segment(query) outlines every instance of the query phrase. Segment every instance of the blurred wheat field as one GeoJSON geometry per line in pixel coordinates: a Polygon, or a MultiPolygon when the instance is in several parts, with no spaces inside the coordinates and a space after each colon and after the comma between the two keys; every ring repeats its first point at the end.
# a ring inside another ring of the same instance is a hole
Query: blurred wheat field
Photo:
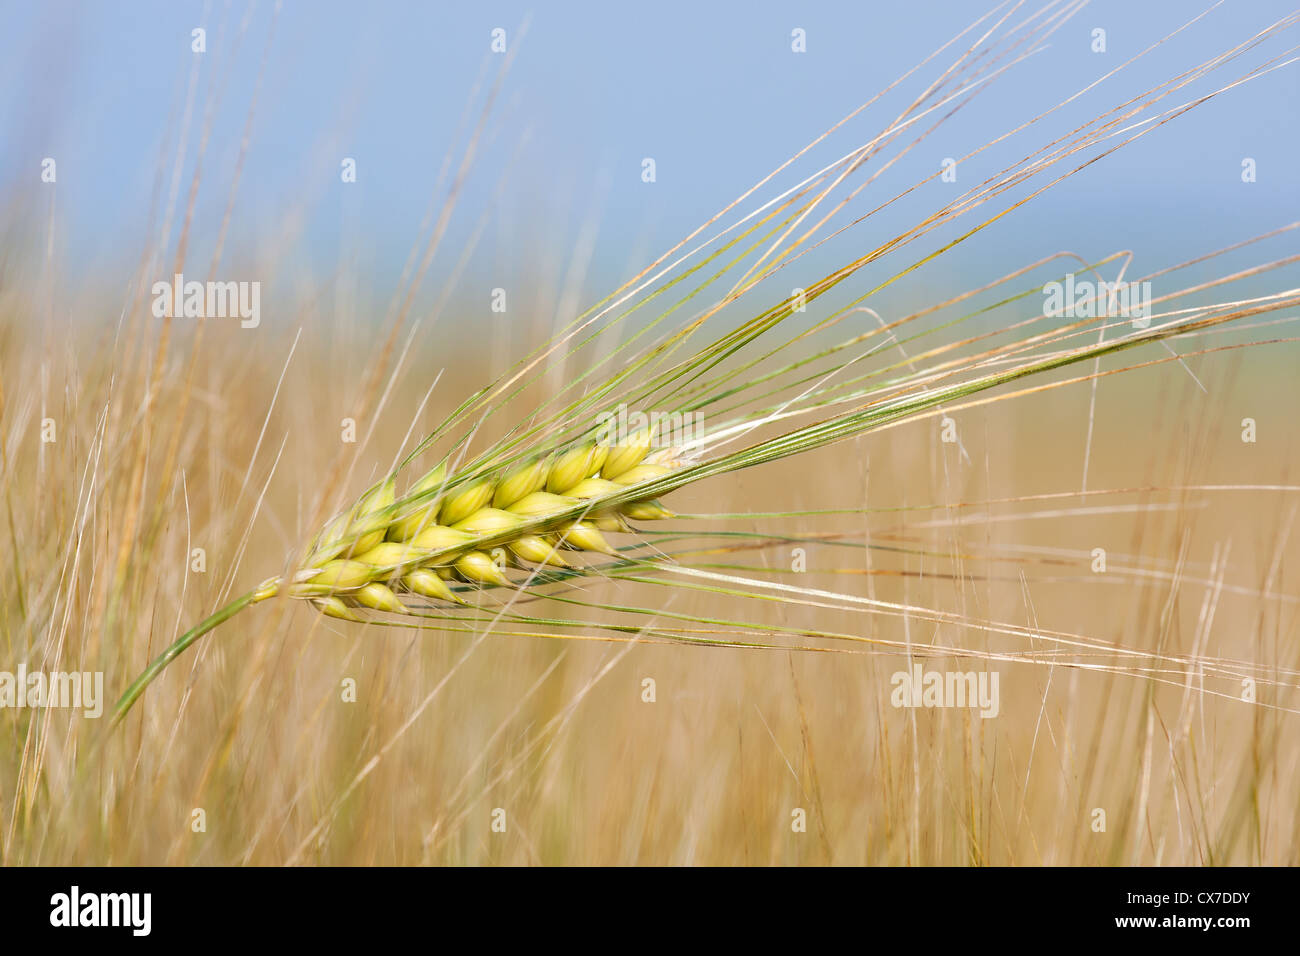
{"type": "MultiPolygon", "coordinates": [[[[664,497],[676,516],[638,528],[637,544],[666,557],[654,582],[602,566],[557,588],[518,591],[515,618],[484,588],[461,616],[343,623],[283,594],[235,616],[171,663],[119,727],[75,709],[0,707],[0,860],[6,865],[1291,865],[1300,862],[1300,565],[1294,526],[1300,499],[1300,342],[1295,341],[1294,230],[1280,221],[1268,244],[1235,256],[1248,237],[1225,226],[1201,251],[1230,253],[1159,288],[1174,322],[1240,307],[1236,325],[1203,328],[995,386],[779,460],[699,480],[664,497]],[[995,714],[968,707],[896,707],[895,676],[915,669],[997,676],[995,714]]],[[[456,295],[470,253],[438,247],[458,194],[457,154],[428,176],[436,197],[395,289],[375,289],[345,252],[335,272],[311,270],[292,254],[307,195],[288,197],[271,241],[226,246],[225,220],[194,197],[207,188],[236,205],[237,186],[176,163],[170,209],[127,275],[60,259],[58,204],[21,195],[0,211],[0,534],[0,669],[103,672],[103,711],[180,634],[273,574],[288,579],[322,522],[385,477],[410,449],[531,350],[558,343],[559,358],[500,404],[537,409],[655,325],[611,326],[587,353],[556,332],[577,313],[583,252],[549,272],[546,235],[521,257],[537,277],[503,315],[484,318],[456,295]],[[213,275],[277,277],[274,319],[252,330],[233,320],[163,318],[149,309],[152,282],[211,262],[213,275]]],[[[952,361],[966,373],[1014,366],[1015,354],[978,351],[1012,332],[1032,357],[1128,334],[1127,323],[1084,325],[1060,340],[1038,293],[1060,262],[1030,272],[989,239],[970,282],[956,269],[904,282],[922,251],[870,271],[905,240],[834,232],[866,291],[889,288],[888,317],[920,316],[915,341],[817,273],[810,282],[775,250],[859,163],[851,153],[783,194],[737,270],[696,302],[693,278],[654,306],[733,328],[758,316],[780,315],[780,361],[814,363],[829,328],[882,343],[865,357],[907,383],[914,363],[952,361]],[[969,305],[949,287],[980,290],[969,305]],[[945,324],[969,307],[970,325],[945,324]]],[[[989,54],[958,54],[951,81],[962,94],[1048,36],[1080,6],[1051,2],[989,54]]],[[[1018,152],[973,204],[944,198],[933,229],[987,202],[992,223],[1030,175],[1110,145],[1108,132],[1036,167],[1018,152]]],[[[749,372],[744,355],[708,367],[723,389],[749,372]]],[[[493,403],[472,425],[487,443],[503,440],[493,403]]],[[[170,145],[202,150],[201,125],[170,145]]],[[[805,399],[799,379],[772,401],[805,399]]],[[[829,380],[860,360],[833,358],[829,380]]],[[[936,185],[930,165],[905,175],[936,185]]],[[[468,132],[465,164],[482,143],[468,132]]]]}
{"type": "MultiPolygon", "coordinates": [[[[79,714],[4,711],[5,862],[220,863],[1226,864],[1295,862],[1296,725],[1292,716],[1171,684],[1038,663],[999,663],[1002,710],[986,721],[970,711],[891,708],[889,675],[908,666],[905,654],[691,648],[348,627],[278,601],[259,617],[240,617],[159,681],[145,715],[88,760],[97,727],[79,714]],[[793,809],[807,810],[807,832],[791,832],[793,809]],[[495,809],[507,811],[507,832],[491,832],[495,809]],[[193,810],[206,811],[207,832],[192,832],[193,810]],[[1092,831],[1094,808],[1106,811],[1106,832],[1092,831]],[[356,703],[344,702],[344,679],[356,681],[356,703]],[[644,679],[655,680],[655,702],[643,701],[644,679]]],[[[846,519],[809,518],[797,533],[843,536],[809,546],[802,584],[1149,649],[1269,662],[1283,673],[1295,671],[1294,491],[1197,491],[1033,498],[1079,487],[1082,450],[1073,423],[1087,418],[1086,385],[1026,401],[999,403],[960,416],[963,450],[938,440],[936,422],[913,423],[808,456],[705,483],[682,493],[678,511],[815,509],[828,501],[882,508],[846,519]],[[1092,572],[1093,547],[1107,548],[1108,572],[1092,572]]],[[[327,386],[346,366],[346,350],[294,357],[266,431],[286,442],[247,471],[289,340],[274,348],[217,340],[180,450],[181,481],[132,548],[120,598],[113,608],[117,502],[129,492],[129,455],[139,422],[104,420],[105,345],[70,338],[41,344],[6,311],[6,491],[29,614],[46,607],[63,637],[63,654],[118,686],[180,628],[218,605],[252,499],[265,495],[234,577],[241,588],[275,566],[306,534],[303,513],[348,401],[327,386]],[[40,375],[61,383],[48,408],[65,425],[41,455],[34,423],[40,375]],[[207,546],[207,573],[189,573],[191,547],[207,546]],[[41,368],[22,360],[47,348],[41,368]]],[[[1288,484],[1298,464],[1285,409],[1296,407],[1296,379],[1243,353],[1198,366],[1215,399],[1166,369],[1100,389],[1089,486],[1094,490],[1288,484]],[[1263,439],[1251,446],[1240,440],[1241,408],[1255,412],[1263,439]],[[1133,407],[1159,397],[1139,420],[1133,407]]],[[[818,627],[933,645],[995,649],[1007,642],[957,626],[817,612],[818,627]]],[[[733,615],[796,628],[813,611],[737,599],[733,615]]],[[[3,589],[7,648],[34,641],[9,573],[3,589]]],[[[718,614],[718,596],[678,591],[664,610],[718,614]]],[[[376,423],[375,458],[400,443],[406,424],[399,416],[376,423]]],[[[766,548],[757,562],[790,581],[791,548],[766,548]]],[[[1259,697],[1294,712],[1294,679],[1259,697]]],[[[420,404],[414,381],[393,398],[399,408],[420,404]]],[[[160,415],[178,386],[174,369],[161,384],[160,415]]],[[[414,364],[436,374],[437,357],[422,349],[414,364]]],[[[618,604],[648,599],[621,583],[618,604]]],[[[455,371],[471,383],[482,370],[465,363],[455,371]]],[[[927,658],[927,667],[972,665],[927,658]]]]}

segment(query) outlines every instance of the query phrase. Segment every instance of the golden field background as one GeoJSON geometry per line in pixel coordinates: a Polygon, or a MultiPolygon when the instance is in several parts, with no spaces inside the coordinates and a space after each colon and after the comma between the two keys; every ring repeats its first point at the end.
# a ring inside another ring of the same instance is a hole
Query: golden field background
{"type": "MultiPolygon", "coordinates": [[[[722,649],[344,625],[283,599],[247,610],[198,643],[152,686],[120,729],[70,713],[0,710],[0,843],[4,864],[1288,864],[1298,862],[1297,601],[1296,491],[1186,490],[1189,486],[1295,486],[1298,345],[1287,343],[1188,359],[1207,393],[1173,362],[1100,380],[1087,488],[1153,490],[993,502],[1080,490],[1090,388],[1080,384],[954,414],[967,461],[931,417],[675,493],[666,503],[680,514],[866,508],[846,516],[674,520],[666,528],[727,527],[823,541],[806,544],[807,572],[791,573],[791,545],[715,559],[758,566],[754,576],[1106,641],[1127,648],[1254,662],[1276,673],[1250,706],[1232,681],[1189,681],[1179,665],[1153,679],[1072,668],[1071,662],[1115,662],[1114,655],[987,663],[956,651],[1044,654],[1051,646],[888,613],[856,614],[665,587],[590,582],[589,599],[953,648],[955,656],[921,659],[927,668],[1000,671],[1001,714],[891,708],[889,675],[908,666],[898,649],[844,641],[832,651],[722,649]],[[1091,572],[1092,548],[1107,549],[1108,573],[1091,572]],[[1258,442],[1241,442],[1242,418],[1257,420],[1258,442]],[[791,832],[792,809],[806,810],[807,832],[791,832]],[[641,701],[644,678],[656,681],[656,702],[641,701]],[[505,809],[506,832],[491,830],[493,809],[505,809]],[[341,700],[344,679],[356,680],[357,701],[341,700]],[[1106,811],[1106,832],[1092,831],[1094,807],[1106,811]],[[195,808],[205,811],[206,831],[191,828],[195,808]]],[[[108,705],[156,653],[219,605],[285,567],[330,508],[353,498],[391,465],[409,432],[419,437],[514,354],[489,334],[467,349],[433,334],[416,338],[378,415],[358,420],[358,444],[340,442],[340,422],[364,405],[365,371],[379,354],[372,323],[330,319],[310,306],[252,332],[209,320],[184,417],[178,420],[195,326],[176,320],[153,402],[146,400],[157,339],[137,308],[118,323],[35,322],[40,298],[9,286],[0,303],[5,564],[0,579],[4,665],[104,671],[108,705]],[[188,572],[191,548],[206,548],[207,573],[188,572]],[[57,421],[57,441],[40,443],[43,417],[57,421]],[[437,373],[444,372],[422,416],[411,420],[437,373]]],[[[575,609],[543,602],[529,612],[571,616],[575,609]]]]}

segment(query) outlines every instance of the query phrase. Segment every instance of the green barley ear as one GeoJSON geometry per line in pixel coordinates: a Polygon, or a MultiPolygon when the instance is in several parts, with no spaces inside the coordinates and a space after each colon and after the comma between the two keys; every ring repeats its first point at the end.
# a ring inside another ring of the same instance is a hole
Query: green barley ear
{"type": "Polygon", "coordinates": [[[327,615],[350,620],[359,608],[402,614],[409,612],[401,592],[449,605],[465,603],[447,582],[477,588],[511,587],[516,585],[488,551],[502,546],[527,578],[533,568],[580,569],[562,555],[561,549],[611,555],[618,554],[602,532],[632,532],[627,520],[654,521],[673,516],[650,494],[636,495],[636,485],[670,475],[673,470],[663,465],[638,464],[648,453],[651,439],[647,431],[625,446],[600,446],[588,440],[557,454],[542,452],[497,477],[482,474],[460,482],[444,463],[427,473],[400,499],[394,498],[395,481],[390,477],[370,488],[353,507],[329,524],[288,590],[291,597],[309,598],[327,615]],[[618,476],[618,482],[596,476],[603,469],[618,476]]]}
{"type": "MultiPolygon", "coordinates": [[[[638,482],[671,474],[666,466],[636,465],[649,451],[648,434],[627,447],[613,446],[618,483],[595,475],[609,465],[611,448],[586,441],[557,455],[547,451],[527,456],[525,463],[503,471],[500,477],[485,473],[461,479],[444,462],[423,475],[399,500],[393,475],[371,487],[319,535],[302,568],[292,575],[289,596],[311,600],[322,613],[343,620],[361,620],[360,609],[396,614],[412,613],[402,593],[451,607],[466,603],[453,588],[497,588],[517,585],[489,551],[503,547],[525,579],[539,569],[582,570],[563,556],[560,549],[617,555],[602,531],[631,532],[626,519],[649,521],[671,516],[650,496],[628,491],[638,482]]],[[[268,583],[258,594],[261,601],[278,591],[268,583]]]]}
{"type": "MultiPolygon", "coordinates": [[[[663,566],[621,552],[604,536],[636,533],[632,524],[675,517],[660,501],[684,486],[797,455],[950,408],[997,400],[1004,396],[972,397],[1028,378],[1145,346],[1203,333],[1235,320],[1300,305],[1295,289],[1215,306],[1171,310],[1144,330],[1115,332],[1093,322],[1020,332],[1014,341],[960,339],[929,348],[930,365],[889,360],[871,369],[852,351],[878,333],[870,329],[809,358],[791,354],[811,332],[779,328],[796,311],[787,298],[766,299],[733,325],[720,310],[767,294],[766,279],[823,241],[812,224],[828,195],[876,154],[864,146],[809,178],[676,258],[695,234],[561,331],[551,342],[465,401],[412,455],[473,440],[477,424],[549,374],[548,359],[577,357],[574,376],[523,423],[508,423],[508,437],[481,451],[460,475],[446,459],[398,497],[395,471],[323,527],[293,571],[230,602],[174,641],[124,692],[113,713],[119,721],[159,673],[201,637],[250,606],[277,596],[307,601],[325,615],[345,622],[384,621],[379,615],[419,616],[422,622],[459,614],[466,595],[489,600],[480,590],[533,588],[601,572],[612,581],[663,566]],[[631,403],[663,400],[673,415],[710,415],[709,427],[680,446],[655,449],[653,426],[615,440],[592,425],[631,403]],[[688,303],[713,297],[720,279],[725,289],[704,312],[674,328],[661,325],[688,303]],[[583,350],[598,339],[616,343],[603,358],[583,350]],[[625,335],[628,317],[652,335],[625,335]],[[791,246],[788,236],[805,221],[811,228],[791,246]],[[616,559],[593,566],[591,554],[616,559]]],[[[918,227],[868,247],[806,288],[800,307],[828,304],[859,270],[990,202],[982,221],[923,258],[910,258],[884,279],[819,321],[813,333],[850,320],[868,297],[982,231],[1027,200],[1001,199],[1011,188],[1040,175],[1046,189],[1121,147],[1105,114],[1057,141],[971,195],[947,204],[918,227]]],[[[953,100],[976,81],[956,65],[995,53],[1003,39],[992,29],[930,88],[953,100]]],[[[1188,110],[1136,120],[1163,98],[1154,94],[1122,106],[1134,140],[1188,110]]],[[[891,329],[927,313],[919,312],[881,328],[901,348],[891,329]]],[[[872,144],[894,140],[904,127],[892,125],[872,144]]],[[[1045,25],[1030,29],[1034,49],[1047,33],[1045,25]]],[[[938,110],[929,93],[913,109],[938,110]]],[[[979,315],[978,311],[937,326],[942,330],[979,315]]],[[[1258,66],[1235,86],[1273,69],[1258,66]]],[[[1008,299],[1013,305],[1041,288],[1008,299]]],[[[1024,392],[1069,383],[1051,381],[1024,392]]],[[[1024,330],[1034,318],[1008,326],[1024,330]]]]}

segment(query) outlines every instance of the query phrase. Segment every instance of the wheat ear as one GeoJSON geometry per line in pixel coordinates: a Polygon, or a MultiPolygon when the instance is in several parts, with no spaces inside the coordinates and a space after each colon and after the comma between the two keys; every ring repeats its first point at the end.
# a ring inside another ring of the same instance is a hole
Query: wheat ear
{"type": "MultiPolygon", "coordinates": [[[[1159,325],[1083,346],[1064,344],[1093,320],[1034,334],[968,359],[942,356],[977,339],[931,349],[920,358],[938,361],[902,375],[895,364],[835,380],[837,375],[876,350],[847,358],[838,351],[900,327],[926,310],[774,371],[757,367],[814,332],[828,330],[893,282],[921,268],[1069,176],[1215,96],[1293,62],[1271,60],[1188,104],[1130,123],[1165,97],[1226,65],[1268,36],[1294,25],[1296,17],[1284,18],[1244,43],[1109,111],[1001,171],[908,229],[721,334],[683,359],[678,352],[711,318],[825,240],[810,241],[834,210],[793,235],[843,181],[911,127],[1022,60],[1067,18],[1045,20],[1020,36],[1020,26],[991,41],[1010,11],[964,53],[885,131],[708,237],[699,238],[824,137],[818,138],[498,380],[459,407],[416,453],[479,411],[496,410],[521,391],[558,353],[579,351],[681,282],[700,283],[602,358],[560,390],[569,404],[531,427],[464,469],[441,464],[397,497],[395,471],[327,525],[289,575],[268,579],[182,635],[126,690],[113,712],[118,721],[161,670],[200,637],[245,608],[279,594],[310,601],[327,616],[361,621],[360,608],[409,614],[404,595],[451,605],[463,603],[451,586],[511,586],[508,565],[565,572],[568,552],[614,553],[603,533],[628,529],[627,521],[670,517],[657,498],[689,483],[805,452],[903,421],[1019,379],[1299,304],[1296,289],[1201,309],[1177,310],[1159,325]],[[724,401],[769,398],[789,387],[800,392],[765,410],[739,409],[739,418],[720,423],[699,440],[652,454],[649,433],[616,445],[567,431],[620,396],[636,407],[660,398],[688,413],[724,401]],[[805,331],[786,336],[765,354],[723,363],[873,262],[995,200],[1005,207],[888,276],[805,331]],[[759,256],[735,285],[685,324],[646,345],[632,345],[751,254],[759,256]],[[820,419],[754,443],[745,437],[757,429],[823,414],[820,419]],[[1040,175],[1047,179],[1022,198],[1000,200],[1009,190],[1040,175]],[[1052,179],[1046,176],[1055,165],[1090,151],[1095,154],[1052,179]],[[800,366],[830,355],[827,374],[809,378],[800,366]],[[538,434],[554,436],[523,453],[502,454],[538,434]],[[597,366],[614,369],[602,384],[594,381],[597,366]],[[736,440],[744,447],[725,454],[711,453],[736,440]]],[[[1028,128],[1055,112],[1055,106],[1019,128],[1028,128]]],[[[838,210],[864,187],[863,183],[839,201],[838,210]]],[[[1003,136],[967,154],[974,156],[1003,136]]]]}
{"type": "Polygon", "coordinates": [[[673,472],[674,449],[654,449],[653,429],[642,429],[619,443],[586,440],[556,452],[537,455],[495,477],[476,473],[457,481],[444,461],[415,482],[401,498],[396,497],[396,473],[367,490],[356,503],[329,521],[307,551],[300,568],[286,580],[274,576],[214,613],[161,653],[124,693],[114,709],[114,721],[120,720],[157,675],[196,640],[247,607],[286,592],[290,597],[308,600],[325,615],[360,623],[359,608],[409,614],[399,594],[411,594],[449,604],[465,604],[448,583],[457,581],[481,587],[511,586],[504,566],[572,568],[565,551],[617,554],[603,533],[633,530],[627,523],[673,517],[652,495],[637,495],[637,488],[673,472]]]}
{"type": "MultiPolygon", "coordinates": [[[[400,500],[395,497],[395,475],[372,487],[352,508],[333,519],[309,549],[302,568],[294,574],[286,589],[292,597],[308,599],[327,615],[356,622],[358,606],[405,614],[399,592],[450,603],[464,603],[448,586],[450,580],[481,586],[509,586],[506,567],[571,567],[564,550],[616,554],[602,532],[630,530],[626,520],[656,520],[672,516],[655,498],[636,496],[636,487],[670,473],[671,452],[656,451],[656,462],[646,462],[652,451],[652,435],[648,429],[617,445],[586,441],[555,453],[533,457],[499,476],[478,476],[457,482],[449,477],[445,461],[418,480],[400,500]],[[488,540],[495,547],[496,556],[487,551],[488,540]]],[[[282,584],[273,578],[258,589],[256,601],[277,594],[282,584]]]]}

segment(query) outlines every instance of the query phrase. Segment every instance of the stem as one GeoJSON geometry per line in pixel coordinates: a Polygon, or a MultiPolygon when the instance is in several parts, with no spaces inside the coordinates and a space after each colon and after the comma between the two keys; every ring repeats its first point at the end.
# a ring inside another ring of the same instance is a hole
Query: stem
{"type": "Polygon", "coordinates": [[[162,670],[198,639],[244,609],[267,596],[261,587],[241,596],[214,613],[182,636],[156,658],[125,691],[115,706],[111,720],[112,725],[116,726],[124,717],[130,708],[162,670]]]}

